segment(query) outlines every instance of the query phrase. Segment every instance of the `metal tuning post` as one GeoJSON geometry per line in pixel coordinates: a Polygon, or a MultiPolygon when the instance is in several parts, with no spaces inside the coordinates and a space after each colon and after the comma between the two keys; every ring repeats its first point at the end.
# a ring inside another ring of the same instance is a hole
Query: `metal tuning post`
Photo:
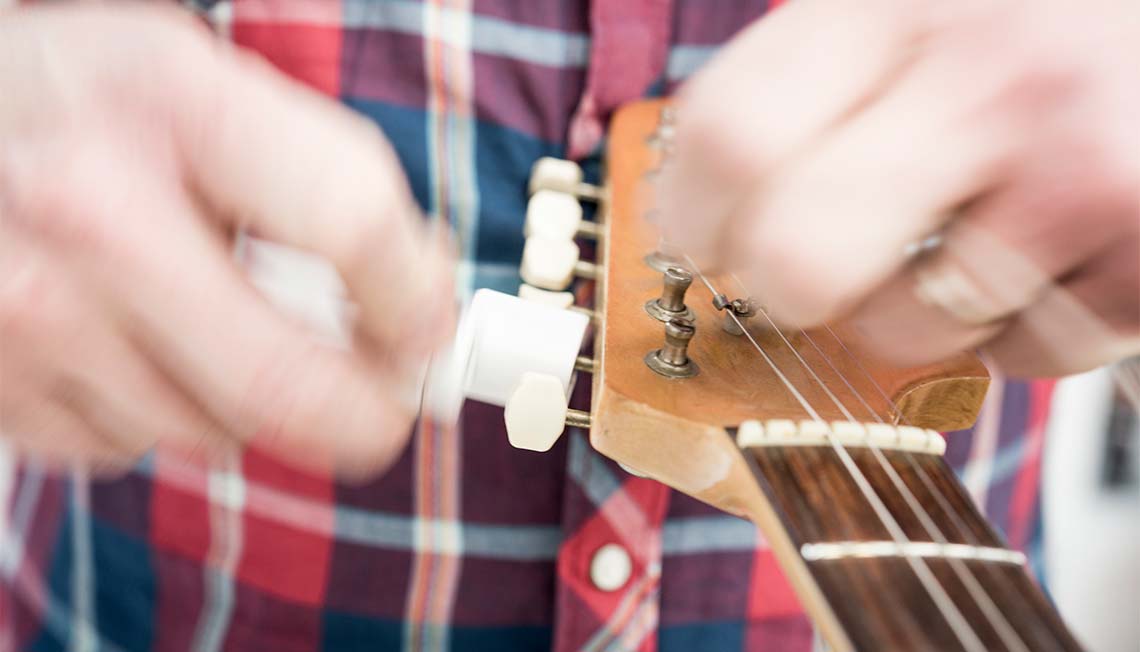
{"type": "Polygon", "coordinates": [[[688,357],[687,348],[695,333],[695,327],[691,321],[675,317],[665,324],[665,342],[662,348],[650,352],[645,356],[644,361],[649,368],[660,375],[670,378],[689,378],[695,376],[699,371],[697,365],[688,357]]]}
{"type": "Polygon", "coordinates": [[[643,306],[649,315],[662,322],[667,322],[675,318],[681,318],[692,321],[695,317],[693,311],[685,305],[684,297],[693,280],[692,275],[689,271],[681,267],[674,266],[666,269],[663,275],[663,286],[661,296],[650,300],[643,306]]]}
{"type": "Polygon", "coordinates": [[[672,144],[675,132],[676,116],[676,109],[671,106],[665,106],[660,110],[658,125],[654,132],[648,137],[646,142],[651,148],[664,150],[668,148],[672,144]]]}

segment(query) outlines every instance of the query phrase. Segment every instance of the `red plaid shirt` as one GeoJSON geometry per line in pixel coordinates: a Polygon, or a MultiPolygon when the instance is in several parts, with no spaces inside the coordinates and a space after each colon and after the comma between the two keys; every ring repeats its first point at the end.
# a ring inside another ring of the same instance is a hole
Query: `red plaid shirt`
{"type": "MultiPolygon", "coordinates": [[[[584,433],[573,429],[546,455],[516,450],[507,445],[500,410],[471,402],[456,430],[420,423],[412,443],[391,471],[365,485],[302,474],[252,450],[207,468],[153,453],[125,478],[113,481],[53,476],[32,465],[21,465],[11,487],[8,524],[0,549],[0,650],[298,651],[328,650],[808,650],[812,629],[756,528],[651,481],[631,476],[592,450],[584,433]]],[[[375,119],[393,141],[425,211],[455,225],[465,256],[460,286],[516,289],[527,170],[539,155],[586,154],[586,169],[595,172],[605,118],[617,103],[645,93],[669,92],[740,28],[765,13],[763,0],[720,3],[696,0],[576,0],[238,0],[196,3],[224,37],[262,53],[279,68],[375,119]]],[[[1038,520],[1037,476],[1048,386],[1005,383],[1000,380],[976,431],[951,435],[948,457],[1012,544],[1033,554],[1038,520]]]]}

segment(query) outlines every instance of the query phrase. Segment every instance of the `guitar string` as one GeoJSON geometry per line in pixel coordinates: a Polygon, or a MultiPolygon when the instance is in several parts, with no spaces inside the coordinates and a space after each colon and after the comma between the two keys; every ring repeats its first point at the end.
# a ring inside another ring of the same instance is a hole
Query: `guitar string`
{"type": "MultiPolygon", "coordinates": [[[[1024,643],[971,571],[961,559],[948,559],[949,564],[1006,646],[1011,650],[1019,652],[1030,652],[1024,643]]],[[[939,544],[948,544],[948,540],[931,516],[904,481],[879,447],[868,438],[865,443],[875,459],[890,479],[895,488],[921,523],[923,528],[930,537],[939,544]]],[[[849,421],[856,422],[854,415],[836,396],[808,363],[765,310],[758,308],[760,313],[807,372],[849,421]]],[[[817,346],[817,351],[854,394],[862,400],[860,395],[817,346]]],[[[902,451],[918,472],[925,474],[913,453],[909,451],[902,451]]],[[[731,276],[747,296],[748,290],[735,274],[731,276]]],[[[804,329],[799,332],[815,345],[804,329]]],[[[872,414],[881,424],[883,420],[872,410],[872,414]]],[[[938,498],[938,493],[928,486],[928,491],[938,498]]]]}
{"type": "MultiPolygon", "coordinates": [[[[957,510],[950,505],[945,497],[938,491],[929,475],[921,465],[915,464],[915,469],[920,480],[938,503],[940,507],[950,518],[956,530],[975,545],[979,545],[977,538],[957,510]]],[[[902,422],[911,423],[904,413],[900,410],[878,382],[846,344],[828,324],[823,325],[832,338],[837,342],[846,355],[859,369],[862,374],[902,422]]],[[[999,584],[1008,586],[1014,594],[1021,594],[1022,590],[1007,576],[999,572],[997,568],[988,564],[984,566],[990,578],[999,584]]],[[[869,405],[859,392],[852,387],[853,392],[877,421],[883,422],[882,418],[869,405]]],[[[1045,619],[1033,609],[1034,619],[1046,625],[1045,619]]],[[[833,366],[837,374],[851,387],[846,378],[833,366]]],[[[820,351],[821,355],[831,364],[826,354],[820,351]]],[[[805,332],[805,336],[811,341],[810,335],[805,332]]],[[[906,453],[913,460],[912,453],[906,453]]],[[[985,597],[989,598],[988,592],[985,597]]]]}
{"type": "MultiPolygon", "coordinates": [[[[898,523],[847,450],[830,431],[830,427],[789,380],[744,326],[735,313],[728,311],[729,315],[776,375],[797,400],[802,408],[815,421],[826,425],[824,437],[866,499],[893,540],[904,552],[907,548],[905,544],[911,543],[898,523]]],[[[972,652],[986,652],[985,646],[924,561],[914,555],[903,552],[903,556],[963,647],[972,652]]],[[[713,297],[720,294],[691,258],[685,254],[686,260],[713,297]]]]}
{"type": "MultiPolygon", "coordinates": [[[[948,563],[1003,642],[1011,651],[1029,652],[1027,647],[963,560],[949,558],[948,563]]],[[[932,539],[941,545],[949,543],[947,538],[878,446],[868,439],[866,445],[909,507],[922,524],[923,528],[932,539]]],[[[855,417],[827,386],[765,311],[760,311],[796,358],[849,421],[856,422],[855,417]]],[[[901,451],[922,478],[930,482],[914,454],[909,451],[901,451]]],[[[854,394],[862,400],[861,396],[835,367],[824,353],[816,346],[817,351],[854,394]]],[[[938,500],[943,498],[927,483],[927,490],[938,500]]],[[[800,328],[800,333],[815,345],[806,331],[800,328]]],[[[967,534],[967,538],[974,546],[979,543],[967,534]]],[[[882,424],[882,419],[872,410],[873,416],[882,424]]],[[[942,510],[947,511],[948,505],[940,503],[942,510]]],[[[733,275],[738,284],[744,289],[742,283],[733,275]]],[[[956,521],[959,517],[951,511],[952,516],[956,521]]]]}

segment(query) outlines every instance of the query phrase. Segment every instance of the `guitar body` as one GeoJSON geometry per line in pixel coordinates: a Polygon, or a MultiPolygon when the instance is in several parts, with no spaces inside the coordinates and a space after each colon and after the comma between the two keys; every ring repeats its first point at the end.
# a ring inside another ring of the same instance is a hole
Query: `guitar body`
{"type": "Polygon", "coordinates": [[[973,424],[988,386],[988,372],[974,355],[961,355],[940,364],[900,369],[874,357],[861,347],[859,334],[841,322],[817,331],[781,333],[760,316],[743,322],[747,335],[728,333],[725,312],[713,306],[714,295],[744,299],[747,291],[730,275],[697,275],[685,298],[695,330],[687,353],[699,372],[689,378],[666,377],[650,369],[645,356],[662,346],[664,324],[646,313],[645,304],[661,293],[662,273],[644,260],[658,248],[659,234],[647,217],[653,210],[652,171],[661,163],[661,148],[652,146],[664,102],[648,101],[624,107],[615,117],[610,133],[599,258],[604,275],[598,280],[591,441],[598,451],[643,474],[757,524],[824,638],[834,650],[1076,650],[1081,649],[1028,574],[1022,556],[1008,550],[976,508],[940,455],[944,447],[923,429],[956,430],[973,424]],[[803,403],[813,408],[815,425],[855,419],[871,424],[879,445],[866,445],[860,437],[839,439],[813,427],[803,403]]]}

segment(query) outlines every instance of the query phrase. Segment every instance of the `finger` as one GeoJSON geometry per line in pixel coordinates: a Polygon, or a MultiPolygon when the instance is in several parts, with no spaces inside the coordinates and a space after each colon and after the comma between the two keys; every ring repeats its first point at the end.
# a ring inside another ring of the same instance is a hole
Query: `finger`
{"type": "Polygon", "coordinates": [[[1140,241],[1132,238],[1121,240],[1059,285],[1048,288],[1036,303],[1018,315],[1000,335],[986,345],[986,349],[1006,373],[1023,377],[1056,376],[1085,371],[1109,362],[1140,354],[1140,261],[1136,256],[1140,241]]]}
{"type": "Polygon", "coordinates": [[[196,103],[180,112],[180,132],[190,178],[216,214],[261,237],[315,252],[330,260],[339,270],[359,306],[364,330],[385,344],[398,343],[403,351],[428,352],[451,327],[452,291],[448,250],[426,230],[394,152],[373,123],[277,73],[267,65],[237,51],[216,51],[216,65],[195,68],[210,78],[198,80],[196,103]]]}
{"type": "Polygon", "coordinates": [[[1077,195],[1055,190],[1066,187],[1027,174],[951,223],[943,233],[943,246],[913,263],[871,294],[849,317],[867,337],[878,353],[903,365],[931,362],[979,345],[999,333],[1005,319],[1031,306],[1053,282],[1110,247],[1120,236],[1119,206],[1094,198],[1094,193],[1077,195]]]}
{"type": "Polygon", "coordinates": [[[127,308],[123,323],[137,324],[133,337],[170,379],[191,396],[198,405],[239,440],[267,445],[282,456],[315,470],[374,470],[384,467],[404,446],[415,406],[407,401],[407,380],[373,360],[321,344],[302,324],[290,321],[263,299],[237,272],[212,232],[197,227],[200,221],[189,205],[156,201],[153,211],[176,216],[161,231],[142,235],[152,239],[152,246],[134,248],[134,257],[122,261],[129,274],[138,281],[129,292],[116,292],[119,303],[127,308]]]}
{"type": "Polygon", "coordinates": [[[795,326],[812,326],[850,310],[905,263],[907,246],[936,230],[951,214],[998,182],[1010,157],[1022,146],[1030,121],[1004,112],[975,110],[978,101],[961,95],[971,82],[961,64],[952,56],[929,57],[910,69],[888,94],[846,122],[800,158],[777,171],[740,209],[737,258],[749,289],[770,305],[775,318],[795,326]],[[956,103],[945,99],[959,92],[956,103]]]}
{"type": "Polygon", "coordinates": [[[684,243],[692,255],[707,259],[720,250],[729,236],[726,223],[738,202],[763,181],[764,177],[858,107],[874,98],[910,55],[909,45],[923,30],[922,8],[914,3],[877,0],[870,2],[835,2],[828,0],[801,0],[787,4],[742,32],[682,88],[678,101],[675,157],[664,173],[658,205],[671,240],[684,243]]]}
{"type": "Polygon", "coordinates": [[[130,457],[139,458],[161,440],[185,450],[197,452],[206,457],[215,457],[220,451],[234,448],[239,442],[226,436],[224,429],[147,360],[140,351],[119,334],[107,332],[97,339],[99,346],[87,348],[82,364],[63,372],[71,377],[70,385],[75,388],[74,407],[86,424],[105,438],[118,443],[119,451],[130,457]]]}
{"type": "Polygon", "coordinates": [[[130,466],[131,458],[117,451],[105,438],[82,420],[70,407],[56,400],[45,398],[44,393],[6,388],[3,402],[0,406],[0,435],[11,445],[13,452],[33,458],[54,469],[62,469],[78,462],[87,462],[103,467],[130,466]]]}

